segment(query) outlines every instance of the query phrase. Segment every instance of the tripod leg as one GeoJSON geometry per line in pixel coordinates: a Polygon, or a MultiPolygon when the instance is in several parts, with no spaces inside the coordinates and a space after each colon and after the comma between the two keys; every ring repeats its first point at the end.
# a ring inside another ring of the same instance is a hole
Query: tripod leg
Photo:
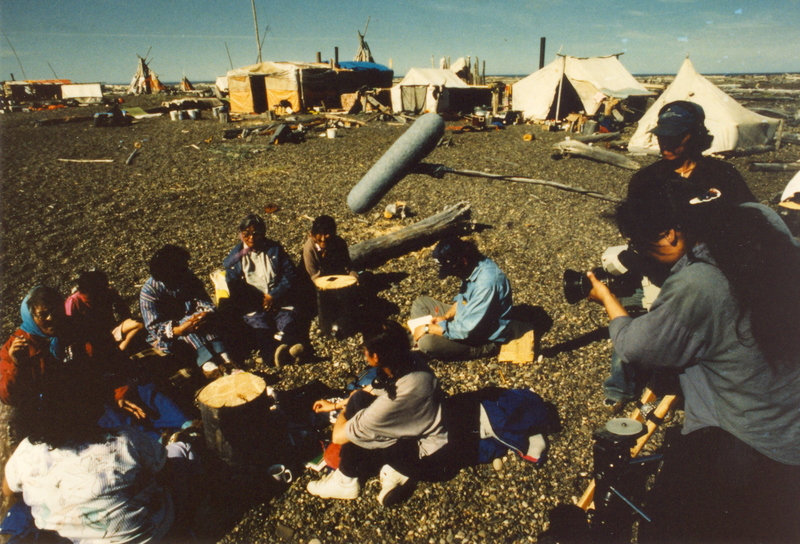
{"type": "MultiPolygon", "coordinates": [[[[656,422],[646,421],[639,408],[637,408],[630,414],[630,418],[646,424],[647,429],[647,433],[641,437],[634,448],[632,448],[632,457],[636,457],[641,449],[653,433],[657,427],[656,422]]],[[[585,510],[593,509],[594,495],[596,484],[593,479],[582,496],[578,501],[576,505],[585,510]]],[[[674,395],[664,397],[654,413],[659,418],[663,418],[676,399],[674,395]],[[666,402],[668,398],[670,402],[666,402]]],[[[645,388],[640,399],[640,404],[643,405],[653,402],[657,399],[656,395],[649,388],[645,388]]]]}

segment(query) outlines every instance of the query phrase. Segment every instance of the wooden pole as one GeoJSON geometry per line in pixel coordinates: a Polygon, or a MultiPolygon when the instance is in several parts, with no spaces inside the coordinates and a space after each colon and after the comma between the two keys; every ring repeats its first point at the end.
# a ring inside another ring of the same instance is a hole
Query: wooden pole
{"type": "Polygon", "coordinates": [[[224,43],[229,60],[231,70],[233,70],[233,66],[232,61],[228,47],[226,42],[224,42],[224,43]]]}
{"type": "Polygon", "coordinates": [[[557,99],[556,110],[556,121],[560,120],[560,106],[562,93],[563,81],[565,76],[566,62],[566,56],[563,56],[563,64],[562,73],[559,82],[557,99]]]}
{"type": "Polygon", "coordinates": [[[543,68],[544,67],[545,59],[545,52],[546,38],[541,36],[540,41],[540,50],[539,65],[539,69],[543,68]]]}
{"type": "Polygon", "coordinates": [[[262,49],[257,17],[255,2],[255,0],[251,0],[254,22],[258,53],[257,58],[257,62],[260,63],[262,62],[262,49]]]}

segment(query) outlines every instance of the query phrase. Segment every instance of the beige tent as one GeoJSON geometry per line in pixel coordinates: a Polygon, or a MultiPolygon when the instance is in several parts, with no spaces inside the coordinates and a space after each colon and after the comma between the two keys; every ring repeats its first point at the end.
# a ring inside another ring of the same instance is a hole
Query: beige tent
{"type": "Polygon", "coordinates": [[[325,100],[338,103],[338,95],[336,88],[335,72],[325,64],[314,64],[295,62],[264,62],[229,71],[226,75],[230,102],[232,112],[247,113],[260,113],[273,109],[284,101],[289,104],[293,111],[297,111],[319,105],[325,100]]]}
{"type": "Polygon", "coordinates": [[[653,94],[639,83],[620,62],[617,55],[603,57],[581,58],[558,55],[556,60],[527,77],[512,85],[512,102],[514,110],[522,111],[524,118],[540,120],[563,118],[571,112],[583,111],[588,115],[594,115],[603,101],[608,97],[623,99],[632,96],[644,96],[653,94]]]}
{"type": "Polygon", "coordinates": [[[139,57],[139,63],[135,74],[128,89],[128,93],[139,94],[147,94],[163,92],[167,90],[165,86],[160,81],[156,73],[151,70],[144,58],[139,57]]]}
{"type": "Polygon", "coordinates": [[[191,91],[195,90],[193,86],[186,76],[183,76],[179,86],[180,90],[185,92],[186,91],[191,91]]]}
{"type": "Polygon", "coordinates": [[[433,112],[438,113],[450,110],[451,94],[454,89],[471,89],[471,87],[458,77],[452,70],[443,69],[411,68],[403,80],[391,89],[392,109],[397,112],[404,111],[414,113],[433,112]]]}
{"type": "Polygon", "coordinates": [[[766,117],[746,109],[695,70],[691,62],[687,57],[673,82],[662,94],[640,120],[636,131],[629,142],[629,150],[635,152],[659,151],[656,137],[648,132],[657,124],[659,110],[668,103],[679,100],[691,101],[700,105],[704,110],[706,119],[705,125],[714,137],[711,147],[704,153],[708,154],[768,144],[773,139],[779,124],[779,120],[766,117]]]}

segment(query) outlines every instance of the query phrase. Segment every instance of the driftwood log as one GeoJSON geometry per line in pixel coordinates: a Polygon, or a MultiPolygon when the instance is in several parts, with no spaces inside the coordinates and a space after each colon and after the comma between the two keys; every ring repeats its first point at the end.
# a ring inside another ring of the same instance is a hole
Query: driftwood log
{"type": "Polygon", "coordinates": [[[440,213],[415,223],[397,231],[356,244],[349,248],[349,253],[355,269],[360,270],[377,266],[389,260],[419,249],[433,243],[444,235],[468,231],[472,228],[469,223],[470,213],[470,204],[465,201],[446,208],[440,213]]]}
{"type": "Polygon", "coordinates": [[[785,143],[790,143],[798,145],[800,145],[800,134],[794,133],[784,133],[783,136],[782,141],[785,143]]]}
{"type": "Polygon", "coordinates": [[[774,144],[770,144],[766,145],[758,145],[745,148],[737,148],[733,150],[719,152],[719,154],[726,157],[738,157],[771,152],[776,151],[776,148],[774,144]]]}
{"type": "Polygon", "coordinates": [[[636,161],[603,148],[590,146],[582,142],[571,140],[565,140],[554,145],[558,152],[566,156],[576,155],[630,170],[637,170],[641,167],[636,161]]]}
{"type": "Polygon", "coordinates": [[[566,185],[558,182],[515,176],[502,175],[470,170],[463,170],[453,169],[440,164],[426,163],[418,163],[412,173],[429,175],[433,177],[440,178],[449,173],[469,177],[475,177],[547,186],[566,191],[580,194],[594,198],[611,202],[618,203],[623,202],[619,198],[608,196],[598,192],[578,187],[566,185]]]}
{"type": "Polygon", "coordinates": [[[749,165],[749,171],[775,172],[794,171],[800,170],[800,162],[786,163],[764,163],[754,162],[749,165]]]}
{"type": "Polygon", "coordinates": [[[597,133],[589,135],[580,135],[570,136],[570,139],[581,142],[586,143],[600,142],[616,140],[620,136],[620,132],[616,132],[602,133],[597,133]]]}

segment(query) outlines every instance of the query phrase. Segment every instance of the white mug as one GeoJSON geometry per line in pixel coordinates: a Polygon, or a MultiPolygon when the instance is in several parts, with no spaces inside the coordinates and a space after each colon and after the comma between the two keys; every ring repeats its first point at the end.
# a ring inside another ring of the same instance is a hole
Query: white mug
{"type": "Polygon", "coordinates": [[[267,472],[269,475],[277,481],[283,483],[290,483],[292,480],[292,473],[283,464],[277,464],[270,467],[267,472]]]}

